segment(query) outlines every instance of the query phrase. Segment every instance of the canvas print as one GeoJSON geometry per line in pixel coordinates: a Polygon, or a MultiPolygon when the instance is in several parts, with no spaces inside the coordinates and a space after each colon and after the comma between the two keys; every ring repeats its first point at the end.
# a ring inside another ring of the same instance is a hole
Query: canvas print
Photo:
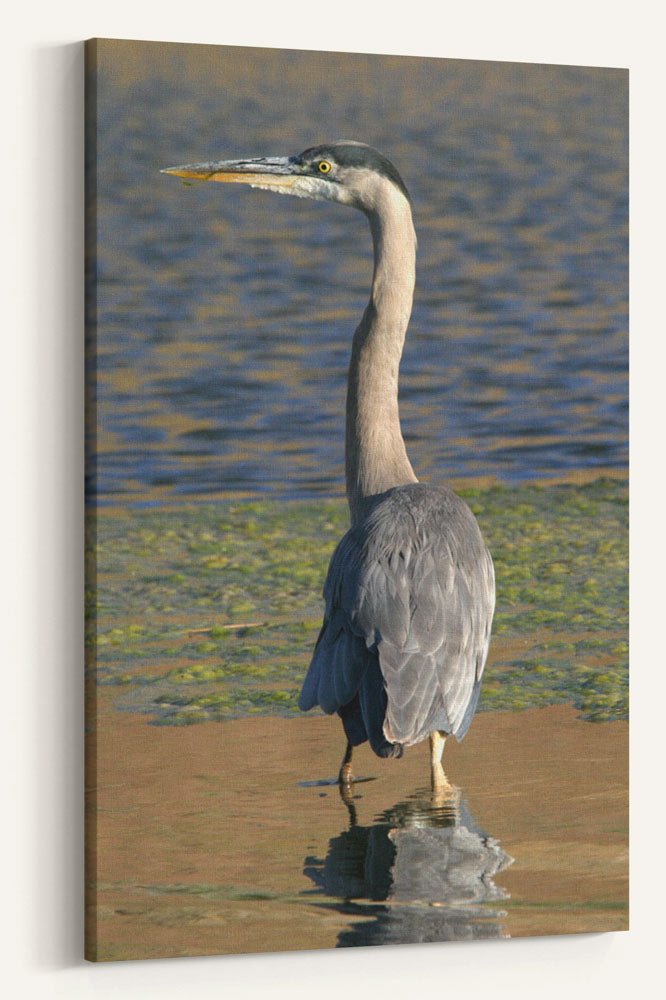
{"type": "Polygon", "coordinates": [[[622,930],[628,927],[627,357],[628,73],[618,69],[120,41],[94,40],[86,44],[86,956],[97,961],[487,939],[622,930]]]}

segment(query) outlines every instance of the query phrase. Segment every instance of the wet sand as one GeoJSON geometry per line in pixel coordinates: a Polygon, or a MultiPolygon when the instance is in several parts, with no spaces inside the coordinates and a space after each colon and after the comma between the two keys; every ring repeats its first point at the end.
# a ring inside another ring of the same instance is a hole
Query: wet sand
{"type": "MultiPolygon", "coordinates": [[[[355,942],[349,931],[374,920],[377,907],[352,905],[318,890],[303,869],[327,857],[330,845],[350,828],[349,813],[336,787],[299,785],[335,775],[343,747],[339,722],[323,717],[288,719],[264,717],[178,728],[150,726],[145,717],[115,710],[111,696],[97,688],[96,780],[88,790],[90,824],[88,957],[101,960],[325,948],[355,942]]],[[[594,724],[580,721],[570,706],[557,707],[478,715],[464,743],[448,742],[444,755],[448,777],[462,792],[474,822],[516,860],[494,880],[508,896],[502,900],[497,937],[622,930],[628,928],[628,724],[621,722],[594,724]]],[[[377,779],[353,786],[357,824],[370,828],[378,816],[423,789],[428,779],[427,745],[421,744],[397,761],[378,761],[365,745],[355,753],[356,774],[377,779]]]]}

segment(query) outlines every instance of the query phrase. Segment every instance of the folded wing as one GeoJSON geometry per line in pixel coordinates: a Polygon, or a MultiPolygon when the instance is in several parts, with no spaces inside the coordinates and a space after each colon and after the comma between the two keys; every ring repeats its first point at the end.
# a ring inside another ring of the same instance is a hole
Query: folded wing
{"type": "Polygon", "coordinates": [[[492,562],[472,513],[450,490],[416,484],[391,490],[378,499],[364,520],[350,529],[333,554],[324,590],[326,605],[325,618],[298,704],[304,711],[318,703],[326,713],[338,712],[353,745],[369,738],[375,752],[388,756],[396,745],[416,744],[436,728],[462,739],[474,714],[489,642],[494,605],[494,576],[492,562]]]}

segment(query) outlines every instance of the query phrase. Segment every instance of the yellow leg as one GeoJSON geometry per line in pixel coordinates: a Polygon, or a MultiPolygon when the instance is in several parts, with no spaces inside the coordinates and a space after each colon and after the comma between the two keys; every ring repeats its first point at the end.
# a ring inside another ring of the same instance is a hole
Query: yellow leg
{"type": "Polygon", "coordinates": [[[347,783],[341,783],[338,785],[340,797],[347,808],[349,815],[350,829],[358,824],[357,817],[357,813],[354,801],[354,797],[352,785],[347,783]]]}
{"type": "Polygon", "coordinates": [[[353,778],[351,762],[352,758],[352,745],[348,742],[344,757],[340,768],[339,777],[339,781],[340,785],[348,785],[353,782],[353,778]]]}
{"type": "Polygon", "coordinates": [[[448,780],[445,774],[441,763],[441,759],[445,743],[445,736],[439,731],[433,731],[430,735],[431,786],[433,790],[439,790],[453,787],[448,780]]]}

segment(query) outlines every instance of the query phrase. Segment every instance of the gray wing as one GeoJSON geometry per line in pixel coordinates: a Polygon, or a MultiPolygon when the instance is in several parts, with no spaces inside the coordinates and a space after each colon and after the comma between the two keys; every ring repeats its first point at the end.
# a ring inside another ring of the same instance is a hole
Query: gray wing
{"type": "Polygon", "coordinates": [[[380,713],[382,734],[387,743],[408,745],[418,742],[436,728],[463,738],[474,713],[489,642],[494,605],[494,575],[492,562],[473,515],[462,501],[449,490],[416,484],[391,490],[372,509],[366,519],[347,532],[332,557],[324,591],[326,609],[324,622],[298,703],[303,710],[319,703],[325,712],[344,714],[344,708],[357,697],[369,737],[380,713]]]}
{"type": "Polygon", "coordinates": [[[374,750],[381,754],[386,742],[383,732],[386,702],[376,646],[368,645],[364,633],[355,626],[355,610],[364,572],[364,531],[358,527],[350,530],[339,543],[332,557],[324,588],[326,606],[324,620],[299,698],[299,709],[307,710],[319,704],[325,713],[340,712],[350,741],[355,745],[369,738],[374,750]],[[344,710],[351,705],[350,713],[344,710]]]}

